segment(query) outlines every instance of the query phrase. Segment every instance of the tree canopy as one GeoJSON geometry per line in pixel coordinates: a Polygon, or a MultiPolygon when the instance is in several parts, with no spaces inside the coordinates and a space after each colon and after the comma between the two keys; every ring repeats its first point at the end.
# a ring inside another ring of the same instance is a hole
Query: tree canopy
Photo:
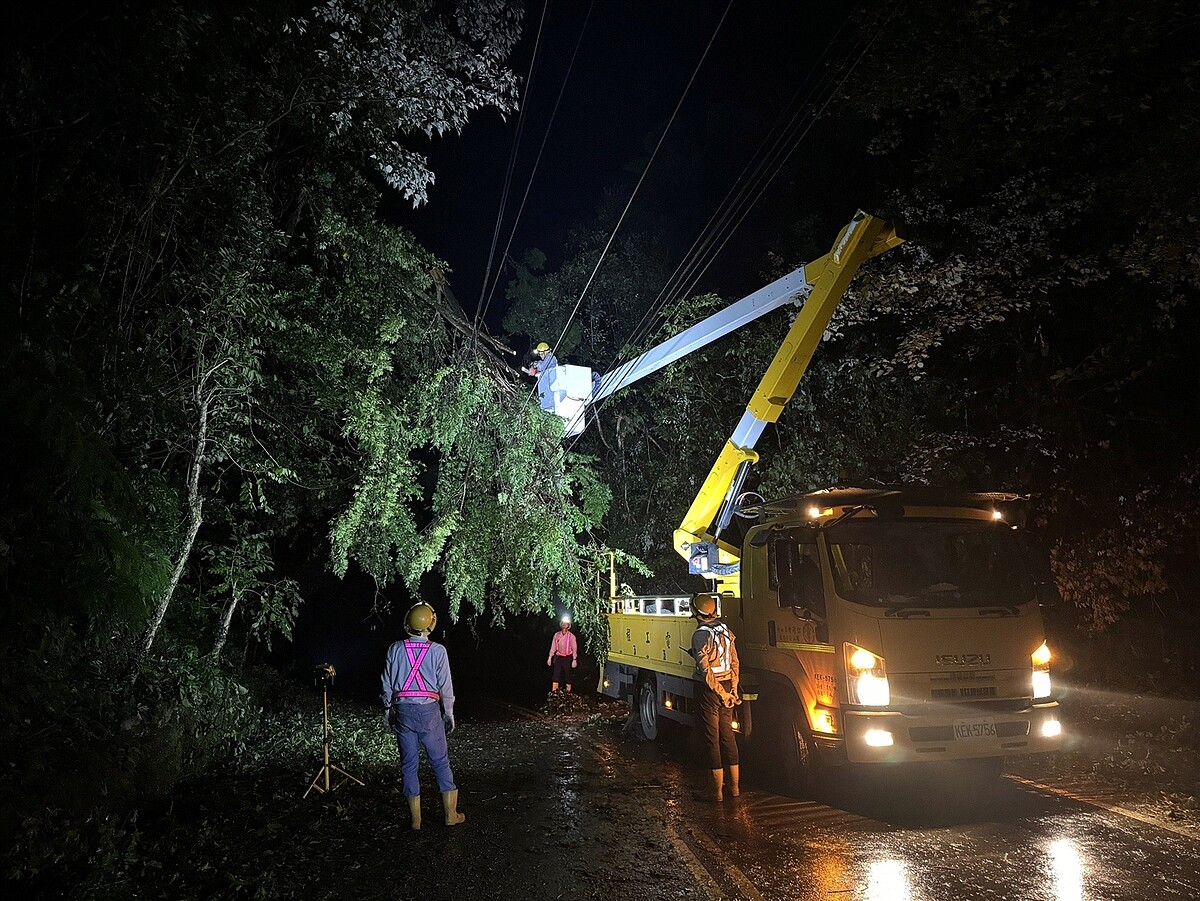
{"type": "Polygon", "coordinates": [[[561,451],[558,426],[541,416],[482,344],[457,332],[438,278],[445,266],[386,217],[385,193],[424,203],[434,174],[412,140],[461,130],[482,109],[508,114],[517,107],[517,79],[505,62],[520,34],[521,6],[500,0],[394,3],[331,0],[305,11],[286,4],[118,5],[64,20],[30,9],[17,15],[5,77],[5,286],[5,433],[24,466],[4,482],[5,618],[18,629],[38,630],[62,616],[80,632],[117,627],[140,633],[139,654],[151,653],[162,634],[221,653],[232,625],[243,638],[287,636],[301,600],[286,561],[323,553],[339,575],[358,567],[384,588],[398,579],[413,596],[427,573],[438,573],[451,611],[504,612],[579,606],[584,629],[595,638],[599,619],[581,603],[593,594],[592,568],[603,556],[592,535],[609,497],[581,457],[561,451]]]}

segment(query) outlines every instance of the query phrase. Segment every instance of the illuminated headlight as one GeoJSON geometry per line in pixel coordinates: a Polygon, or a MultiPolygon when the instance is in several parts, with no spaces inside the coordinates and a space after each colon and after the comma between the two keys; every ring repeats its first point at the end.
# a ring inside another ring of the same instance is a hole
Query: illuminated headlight
{"type": "Polygon", "coordinates": [[[1051,697],[1052,689],[1050,671],[1050,663],[1052,655],[1047,643],[1043,642],[1031,655],[1032,673],[1032,698],[1038,699],[1051,697]]]}
{"type": "Polygon", "coordinates": [[[1061,722],[1053,719],[1048,719],[1043,721],[1041,728],[1041,736],[1049,738],[1056,737],[1061,735],[1062,729],[1061,722]]]}
{"type": "Polygon", "coordinates": [[[881,729],[868,729],[864,734],[864,741],[868,746],[877,747],[888,747],[893,745],[893,737],[891,732],[881,729]]]}
{"type": "Polygon", "coordinates": [[[850,643],[845,643],[844,647],[846,666],[848,694],[849,703],[858,705],[884,707],[888,705],[890,700],[890,692],[883,658],[865,649],[850,643]]]}

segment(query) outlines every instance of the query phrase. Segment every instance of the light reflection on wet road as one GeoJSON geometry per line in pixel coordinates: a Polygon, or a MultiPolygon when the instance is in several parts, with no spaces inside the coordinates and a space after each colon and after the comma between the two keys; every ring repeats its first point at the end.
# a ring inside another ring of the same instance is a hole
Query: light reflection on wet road
{"type": "Polygon", "coordinates": [[[831,798],[829,804],[798,802],[756,792],[748,793],[733,806],[697,811],[694,829],[707,833],[718,852],[711,859],[719,868],[731,865],[741,871],[763,897],[809,899],[834,897],[870,901],[889,899],[1049,899],[1079,901],[1086,898],[1141,899],[1152,897],[1200,898],[1200,843],[1124,818],[1003,782],[984,797],[962,799],[954,824],[931,826],[923,818],[899,815],[883,820],[855,813],[855,799],[831,798]]]}
{"type": "Polygon", "coordinates": [[[694,797],[699,775],[675,762],[690,758],[677,747],[660,756],[661,775],[668,784],[668,820],[728,898],[867,901],[924,901],[993,899],[1075,901],[1089,899],[1200,899],[1200,840],[1005,779],[989,783],[908,779],[899,784],[832,784],[817,801],[791,799],[757,788],[717,806],[694,797]]]}

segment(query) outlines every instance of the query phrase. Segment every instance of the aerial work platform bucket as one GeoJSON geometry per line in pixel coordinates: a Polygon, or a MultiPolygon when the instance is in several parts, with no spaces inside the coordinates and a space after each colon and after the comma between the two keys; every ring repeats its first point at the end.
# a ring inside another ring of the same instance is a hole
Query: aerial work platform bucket
{"type": "Polygon", "coordinates": [[[585,408],[591,396],[593,379],[591,367],[560,364],[550,368],[539,377],[537,385],[541,409],[559,416],[564,422],[566,435],[575,436],[582,432],[586,423],[585,408]]]}

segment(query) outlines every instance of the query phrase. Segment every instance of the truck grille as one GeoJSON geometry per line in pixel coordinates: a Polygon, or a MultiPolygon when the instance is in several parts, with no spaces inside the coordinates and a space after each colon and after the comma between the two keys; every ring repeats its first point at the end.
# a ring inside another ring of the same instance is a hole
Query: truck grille
{"type": "Polygon", "coordinates": [[[930,716],[949,717],[978,716],[996,716],[1019,713],[1029,709],[1032,702],[1030,698],[1021,698],[973,699],[960,696],[936,701],[914,702],[908,699],[902,699],[900,703],[893,703],[890,709],[909,717],[926,717],[930,716]]]}

